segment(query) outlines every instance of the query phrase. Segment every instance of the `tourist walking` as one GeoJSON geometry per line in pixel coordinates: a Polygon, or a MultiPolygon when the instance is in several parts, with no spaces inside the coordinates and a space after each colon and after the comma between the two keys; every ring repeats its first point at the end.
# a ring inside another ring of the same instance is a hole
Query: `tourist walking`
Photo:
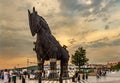
{"type": "Polygon", "coordinates": [[[16,83],[16,73],[13,73],[12,75],[12,79],[13,83],[16,83]]]}
{"type": "Polygon", "coordinates": [[[5,69],[4,74],[4,83],[8,83],[9,78],[8,77],[8,73],[7,69],[5,69]]]}
{"type": "Polygon", "coordinates": [[[11,83],[11,77],[9,71],[8,74],[8,82],[11,83]]]}
{"type": "Polygon", "coordinates": [[[96,75],[97,80],[99,77],[100,79],[100,70],[97,70],[96,75]]]}
{"type": "Polygon", "coordinates": [[[75,82],[75,75],[73,75],[72,80],[72,82],[75,82]]]}
{"type": "Polygon", "coordinates": [[[22,83],[26,83],[25,79],[25,75],[22,75],[22,83]]]}
{"type": "Polygon", "coordinates": [[[86,81],[88,78],[88,73],[86,73],[86,81]]]}
{"type": "Polygon", "coordinates": [[[85,80],[85,74],[83,72],[82,79],[83,80],[85,80]]]}
{"type": "Polygon", "coordinates": [[[78,72],[77,70],[75,73],[75,77],[77,78],[79,73],[78,72]]]}
{"type": "Polygon", "coordinates": [[[9,82],[13,81],[12,80],[12,76],[13,72],[11,69],[9,72],[9,82]]]}

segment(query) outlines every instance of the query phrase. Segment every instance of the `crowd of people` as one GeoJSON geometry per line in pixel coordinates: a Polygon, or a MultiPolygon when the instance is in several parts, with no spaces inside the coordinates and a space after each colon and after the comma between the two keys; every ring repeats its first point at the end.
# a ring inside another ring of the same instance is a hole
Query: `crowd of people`
{"type": "MultiPolygon", "coordinates": [[[[22,83],[25,83],[25,79],[27,79],[25,78],[32,79],[30,78],[31,74],[35,77],[32,77],[34,80],[36,76],[37,76],[35,72],[33,71],[23,71],[9,70],[5,69],[5,70],[0,71],[0,80],[1,78],[4,82],[5,83],[16,83],[16,77],[20,79],[21,81],[22,79],[22,83]]],[[[72,81],[75,82],[76,81],[87,80],[88,78],[88,72],[79,73],[79,71],[76,71],[72,77],[72,81]]],[[[106,76],[106,70],[98,69],[97,68],[96,77],[99,78],[102,76],[106,76]]],[[[44,78],[47,78],[48,77],[50,72],[49,71],[45,72],[45,70],[42,74],[43,79],[44,78]]]]}
{"type": "Polygon", "coordinates": [[[76,71],[72,78],[72,82],[78,81],[79,83],[81,79],[82,80],[87,80],[88,78],[88,73],[82,72],[84,73],[80,74],[79,71],[76,71]]]}
{"type": "Polygon", "coordinates": [[[9,82],[13,81],[13,83],[17,83],[14,81],[16,80],[16,76],[15,72],[5,69],[6,70],[0,71],[0,77],[3,81],[4,79],[4,83],[11,83],[9,82]]]}
{"type": "Polygon", "coordinates": [[[102,76],[106,76],[106,70],[104,69],[98,69],[96,73],[96,77],[99,78],[102,76]]]}
{"type": "MultiPolygon", "coordinates": [[[[82,80],[87,80],[88,78],[88,73],[86,72],[79,73],[79,71],[76,71],[72,78],[72,82],[76,82],[76,81],[80,82],[82,80]]],[[[97,69],[96,75],[97,79],[102,78],[100,77],[105,77],[107,73],[108,72],[104,69],[97,69]]]]}
{"type": "Polygon", "coordinates": [[[33,73],[31,72],[26,72],[28,71],[21,72],[23,71],[10,70],[5,69],[5,70],[0,71],[0,80],[1,78],[4,82],[5,83],[16,83],[16,77],[18,77],[21,81],[22,79],[22,83],[25,83],[25,80],[26,76],[29,80],[30,76],[30,73],[33,73]]]}

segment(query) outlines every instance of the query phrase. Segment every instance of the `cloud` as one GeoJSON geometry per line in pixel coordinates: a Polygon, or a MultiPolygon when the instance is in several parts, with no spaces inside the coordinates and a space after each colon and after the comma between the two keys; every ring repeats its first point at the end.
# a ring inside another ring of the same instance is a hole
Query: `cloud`
{"type": "Polygon", "coordinates": [[[4,55],[5,56],[7,57],[9,55],[14,58],[21,56],[21,55],[24,56],[26,55],[33,56],[33,52],[32,47],[34,47],[32,41],[33,40],[30,40],[28,36],[23,35],[23,36],[17,34],[17,36],[12,36],[16,34],[8,34],[7,32],[7,35],[2,35],[0,41],[0,56],[4,55]],[[28,54],[31,53],[31,55],[28,54]]]}
{"type": "Polygon", "coordinates": [[[87,57],[89,57],[90,61],[91,59],[90,63],[94,62],[97,63],[104,63],[111,62],[115,62],[119,61],[120,55],[119,57],[120,53],[118,49],[120,48],[120,46],[114,46],[110,47],[108,46],[104,46],[106,47],[96,48],[88,48],[87,51],[87,57]],[[93,50],[94,50],[94,51],[93,52],[93,50]],[[93,57],[94,57],[94,58],[93,59],[93,57]]]}
{"type": "Polygon", "coordinates": [[[31,7],[32,5],[27,0],[23,0],[22,2],[19,0],[14,1],[12,0],[6,1],[8,0],[1,0],[0,3],[0,10],[5,10],[1,12],[0,13],[0,56],[3,56],[7,58],[8,57],[16,58],[26,56],[26,55],[33,56],[32,48],[30,48],[34,46],[32,45],[31,45],[33,38],[31,40],[30,38],[31,33],[30,35],[29,30],[27,23],[28,25],[27,17],[28,19],[27,13],[27,9],[31,7]],[[31,55],[28,54],[31,53],[31,55]]]}
{"type": "Polygon", "coordinates": [[[117,39],[112,42],[111,43],[112,46],[120,46],[120,39],[117,39]]]}
{"type": "Polygon", "coordinates": [[[119,61],[120,55],[119,57],[120,53],[119,51],[120,45],[120,39],[119,38],[112,41],[110,41],[110,39],[106,37],[95,41],[89,42],[85,41],[87,42],[82,42],[81,44],[79,43],[71,47],[71,49],[69,49],[73,55],[74,53],[74,52],[78,47],[83,46],[86,50],[87,51],[86,55],[89,59],[90,60],[89,63],[103,63],[112,62],[117,61],[115,62],[119,61]]]}
{"type": "Polygon", "coordinates": [[[105,30],[108,30],[110,28],[109,25],[105,25],[105,30]]]}
{"type": "Polygon", "coordinates": [[[120,37],[120,33],[116,34],[118,35],[113,36],[113,38],[119,38],[120,37]]]}
{"type": "Polygon", "coordinates": [[[93,18],[89,19],[85,19],[85,22],[93,22],[97,20],[97,18],[93,18]]]}
{"type": "Polygon", "coordinates": [[[109,46],[113,47],[111,46],[120,46],[120,39],[118,38],[120,38],[119,34],[115,36],[114,35],[112,39],[108,37],[106,37],[96,40],[89,42],[83,42],[79,45],[78,46],[82,45],[86,48],[99,48],[109,46]],[[113,39],[114,38],[116,39],[113,39]]]}
{"type": "Polygon", "coordinates": [[[75,44],[73,43],[77,41],[74,39],[70,39],[67,41],[71,44],[75,44]]]}
{"type": "Polygon", "coordinates": [[[64,17],[68,16],[67,17],[69,16],[71,19],[77,16],[80,16],[80,18],[83,17],[87,19],[89,21],[87,22],[96,21],[98,19],[100,19],[104,21],[110,20],[109,19],[111,15],[108,13],[114,8],[114,4],[115,6],[117,2],[116,0],[73,0],[75,1],[71,0],[61,0],[59,1],[60,3],[60,7],[62,15],[66,16],[64,17]],[[88,17],[92,17],[94,19],[92,19],[88,17]]]}

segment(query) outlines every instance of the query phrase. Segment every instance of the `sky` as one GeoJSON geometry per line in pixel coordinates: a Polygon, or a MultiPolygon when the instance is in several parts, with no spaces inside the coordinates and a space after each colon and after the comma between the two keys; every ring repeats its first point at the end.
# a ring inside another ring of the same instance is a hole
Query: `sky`
{"type": "Polygon", "coordinates": [[[52,33],[60,43],[62,45],[67,45],[70,56],[74,53],[77,48],[81,46],[86,49],[86,55],[88,59],[89,57],[89,63],[100,63],[115,62],[120,61],[120,10],[119,12],[120,6],[120,0],[21,0],[0,0],[0,69],[6,68],[10,68],[26,66],[27,64],[27,60],[28,58],[30,62],[36,62],[36,55],[32,48],[34,47],[33,42],[37,39],[34,37],[32,37],[29,27],[28,20],[28,13],[27,11],[28,9],[32,11],[32,8],[35,7],[39,15],[43,16],[43,17],[47,22],[50,27],[52,33]]]}

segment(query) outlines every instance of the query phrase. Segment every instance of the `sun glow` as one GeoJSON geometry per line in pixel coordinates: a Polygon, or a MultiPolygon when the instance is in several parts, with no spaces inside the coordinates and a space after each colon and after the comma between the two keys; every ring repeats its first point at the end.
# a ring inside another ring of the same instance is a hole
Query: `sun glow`
{"type": "Polygon", "coordinates": [[[86,4],[89,5],[93,4],[92,3],[92,1],[90,0],[86,0],[86,4]]]}
{"type": "Polygon", "coordinates": [[[94,10],[95,9],[91,8],[90,7],[89,12],[93,12],[94,10]]]}

